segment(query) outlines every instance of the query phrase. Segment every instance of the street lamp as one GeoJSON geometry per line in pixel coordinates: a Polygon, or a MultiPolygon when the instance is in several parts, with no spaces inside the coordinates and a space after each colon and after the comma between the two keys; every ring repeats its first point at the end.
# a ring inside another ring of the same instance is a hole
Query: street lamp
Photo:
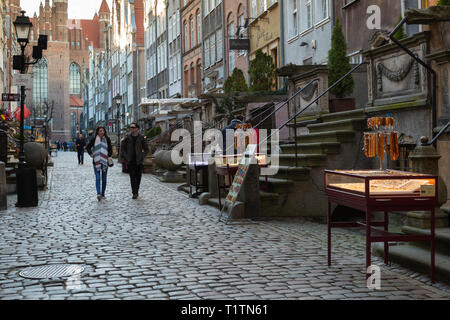
{"type": "MultiPolygon", "coordinates": [[[[22,15],[17,17],[13,24],[15,28],[17,40],[21,47],[21,54],[20,58],[15,58],[20,60],[20,73],[24,75],[26,65],[24,52],[27,45],[29,41],[29,37],[32,26],[32,24],[29,17],[25,16],[25,11],[21,11],[22,15]]],[[[20,125],[20,141],[19,162],[19,166],[24,167],[25,163],[24,146],[24,106],[25,92],[25,88],[22,84],[21,89],[21,103],[20,118],[21,116],[20,125]]]]}
{"type": "MultiPolygon", "coordinates": [[[[21,87],[20,122],[20,139],[19,162],[19,166],[16,172],[17,207],[29,207],[38,205],[37,182],[36,171],[32,168],[26,168],[24,148],[24,111],[25,87],[22,83],[21,87]]],[[[25,62],[25,49],[29,41],[32,24],[29,17],[25,16],[25,11],[21,11],[21,15],[13,22],[16,34],[16,38],[21,48],[21,55],[13,55],[13,70],[19,70],[21,74],[25,74],[27,65],[32,65],[37,63],[42,57],[42,50],[47,49],[47,35],[40,35],[38,41],[38,45],[33,47],[32,57],[36,60],[33,62],[25,62]]]]}
{"type": "Polygon", "coordinates": [[[116,127],[118,136],[117,149],[117,150],[119,154],[120,144],[120,136],[119,119],[120,114],[119,109],[121,104],[121,100],[122,100],[120,96],[119,96],[115,98],[115,102],[117,107],[116,118],[116,127]]]}

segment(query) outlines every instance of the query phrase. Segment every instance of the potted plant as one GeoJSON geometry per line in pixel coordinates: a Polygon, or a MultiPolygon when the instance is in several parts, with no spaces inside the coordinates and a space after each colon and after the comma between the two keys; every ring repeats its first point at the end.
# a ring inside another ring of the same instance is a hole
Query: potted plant
{"type": "MultiPolygon", "coordinates": [[[[330,86],[340,79],[343,76],[352,68],[350,64],[349,58],[346,53],[347,47],[342,29],[342,26],[338,19],[332,33],[332,44],[328,56],[328,72],[329,84],[330,86]]],[[[330,112],[338,112],[350,110],[355,110],[355,98],[348,98],[347,96],[353,92],[354,82],[352,75],[350,75],[330,91],[334,98],[330,99],[330,112]]]]}

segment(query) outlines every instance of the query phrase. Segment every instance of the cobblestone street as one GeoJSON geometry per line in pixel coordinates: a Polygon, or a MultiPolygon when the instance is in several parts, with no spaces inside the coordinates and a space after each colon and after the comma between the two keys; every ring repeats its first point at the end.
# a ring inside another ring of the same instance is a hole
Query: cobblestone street
{"type": "Polygon", "coordinates": [[[217,222],[218,214],[216,209],[198,204],[198,200],[191,199],[176,190],[176,185],[162,184],[151,175],[143,175],[139,200],[132,200],[128,174],[122,173],[117,163],[109,172],[106,200],[98,202],[96,198],[94,173],[91,160],[86,153],[84,166],[77,165],[76,152],[59,152],[50,171],[49,190],[40,192],[38,208],[15,208],[15,196],[8,196],[8,210],[0,212],[0,299],[450,299],[450,289],[440,283],[431,287],[427,276],[419,275],[395,265],[385,266],[380,258],[373,256],[373,263],[381,266],[381,290],[367,290],[364,272],[364,238],[359,233],[345,230],[333,231],[333,267],[326,266],[326,225],[304,220],[259,221],[252,224],[227,225],[217,222]],[[81,264],[86,268],[80,277],[81,286],[74,289],[65,281],[23,279],[18,273],[27,267],[63,263],[81,264]]]}

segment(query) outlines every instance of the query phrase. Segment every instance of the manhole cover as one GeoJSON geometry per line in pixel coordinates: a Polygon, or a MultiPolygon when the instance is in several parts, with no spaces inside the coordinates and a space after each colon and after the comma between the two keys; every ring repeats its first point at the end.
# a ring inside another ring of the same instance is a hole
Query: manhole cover
{"type": "Polygon", "coordinates": [[[69,264],[59,264],[55,265],[48,265],[28,268],[20,272],[19,274],[21,277],[33,279],[48,279],[64,277],[68,277],[73,275],[78,274],[84,271],[84,267],[79,265],[69,264]]]}

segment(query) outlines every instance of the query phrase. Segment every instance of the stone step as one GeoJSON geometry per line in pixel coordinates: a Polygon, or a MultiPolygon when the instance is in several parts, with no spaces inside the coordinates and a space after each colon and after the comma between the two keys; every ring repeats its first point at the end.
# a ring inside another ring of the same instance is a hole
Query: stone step
{"type": "MultiPolygon", "coordinates": [[[[450,228],[436,228],[435,231],[435,246],[436,252],[447,255],[450,260],[450,228]]],[[[430,231],[426,229],[414,228],[416,227],[403,226],[402,230],[405,234],[414,235],[429,235],[430,231]]],[[[410,245],[418,247],[425,249],[429,249],[430,246],[428,242],[411,242],[410,245]]]]}
{"type": "MultiPolygon", "coordinates": [[[[389,246],[389,260],[410,269],[428,276],[430,275],[430,251],[419,247],[407,244],[395,245],[389,246]]],[[[435,280],[450,284],[450,256],[439,253],[435,253],[435,280]]],[[[374,253],[382,257],[384,253],[384,243],[376,243],[373,248],[374,253]]]]}
{"type": "Polygon", "coordinates": [[[313,133],[302,135],[297,136],[297,142],[302,143],[335,142],[353,142],[355,138],[355,131],[351,130],[336,130],[334,131],[330,131],[317,133],[313,133]]]}
{"type": "MultiPolygon", "coordinates": [[[[317,142],[315,143],[297,143],[297,152],[303,154],[339,154],[340,150],[340,142],[317,142]]],[[[295,144],[290,144],[281,146],[283,154],[295,154],[295,144]]]]}
{"type": "MultiPolygon", "coordinates": [[[[261,211],[269,209],[272,210],[272,209],[278,207],[279,195],[277,195],[279,194],[260,191],[261,207],[261,211]]],[[[209,198],[207,202],[208,204],[209,205],[218,209],[219,209],[219,199],[217,198],[209,198]]],[[[222,197],[221,202],[223,207],[224,204],[225,198],[226,197],[222,197]]]]}
{"type": "Polygon", "coordinates": [[[16,184],[16,174],[15,173],[8,175],[6,178],[6,183],[9,184],[16,184]]]}
{"type": "Polygon", "coordinates": [[[5,169],[5,173],[7,177],[8,176],[15,173],[15,168],[10,167],[6,167],[5,169]]]}
{"type": "MultiPolygon", "coordinates": [[[[325,166],[327,156],[323,154],[297,154],[297,167],[321,167],[325,166]]],[[[292,166],[290,167],[296,166],[295,159],[295,154],[279,154],[279,165],[284,166],[292,166]]]]}
{"type": "Polygon", "coordinates": [[[284,166],[280,166],[279,165],[278,170],[277,174],[272,178],[286,179],[289,179],[295,181],[301,181],[308,180],[308,179],[310,175],[310,169],[305,167],[284,166]]]}
{"type": "Polygon", "coordinates": [[[294,186],[294,181],[287,179],[281,179],[270,177],[269,176],[266,180],[266,177],[260,177],[260,189],[270,193],[274,193],[281,194],[288,193],[294,186]]]}
{"type": "Polygon", "coordinates": [[[332,122],[340,120],[344,120],[352,118],[365,118],[366,114],[364,109],[357,109],[355,110],[348,111],[333,113],[323,114],[322,113],[321,118],[323,122],[332,122]]]}
{"type": "Polygon", "coordinates": [[[315,133],[339,130],[361,131],[365,128],[366,124],[366,118],[351,118],[353,119],[337,120],[338,121],[325,122],[317,124],[312,124],[307,126],[310,133],[315,133]]]}

